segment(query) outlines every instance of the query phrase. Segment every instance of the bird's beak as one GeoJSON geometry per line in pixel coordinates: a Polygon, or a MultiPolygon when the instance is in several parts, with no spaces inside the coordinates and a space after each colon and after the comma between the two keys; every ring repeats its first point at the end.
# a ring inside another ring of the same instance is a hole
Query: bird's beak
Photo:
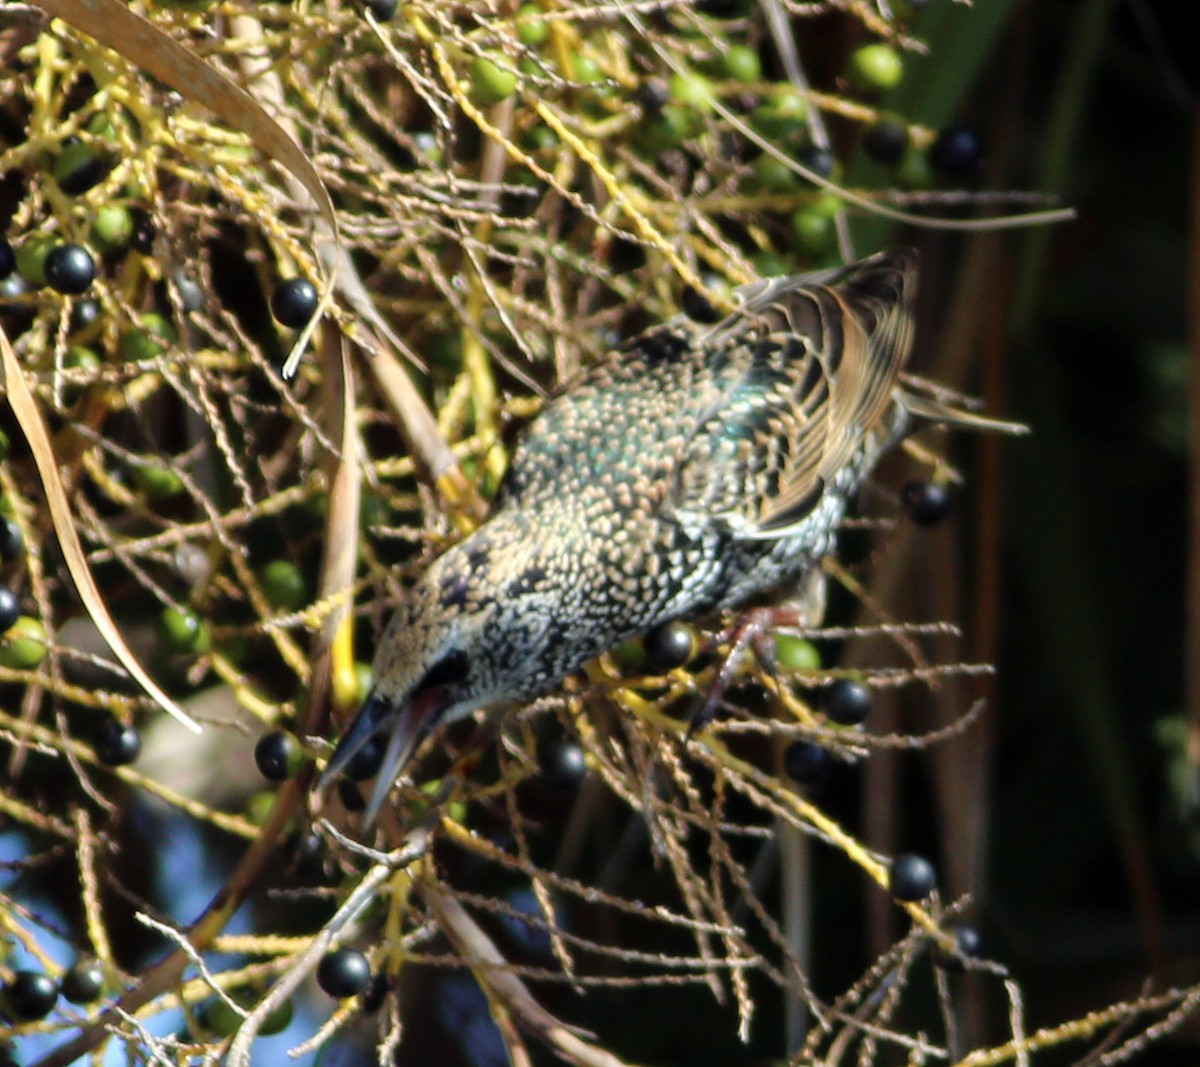
{"type": "Polygon", "coordinates": [[[444,703],[445,689],[437,686],[416,694],[408,701],[398,704],[375,691],[370,694],[347,732],[339,742],[317,784],[318,790],[328,786],[367,742],[377,734],[390,730],[388,743],[370,800],[364,812],[361,825],[363,829],[369,828],[393,785],[421,742],[438,719],[444,703]]]}

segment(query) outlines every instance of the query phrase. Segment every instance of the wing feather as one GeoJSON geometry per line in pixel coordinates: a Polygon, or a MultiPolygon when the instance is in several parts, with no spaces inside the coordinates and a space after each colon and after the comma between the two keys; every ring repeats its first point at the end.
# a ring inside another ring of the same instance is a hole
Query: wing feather
{"type": "Polygon", "coordinates": [[[687,436],[684,453],[677,469],[672,504],[681,520],[723,521],[736,537],[773,538],[784,536],[819,504],[826,487],[873,433],[880,433],[895,400],[898,377],[911,349],[916,253],[903,250],[882,254],[845,269],[754,283],[739,291],[743,308],[695,340],[708,351],[715,379],[724,383],[687,436]]]}

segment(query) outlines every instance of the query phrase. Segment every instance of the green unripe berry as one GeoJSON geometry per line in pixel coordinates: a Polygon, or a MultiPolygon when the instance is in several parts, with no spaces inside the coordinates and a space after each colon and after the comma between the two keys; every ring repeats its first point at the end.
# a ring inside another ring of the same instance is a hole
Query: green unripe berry
{"type": "Polygon", "coordinates": [[[484,56],[477,56],[472,59],[470,69],[470,86],[473,99],[480,104],[489,105],[497,104],[512,95],[517,85],[517,76],[506,59],[502,60],[503,66],[489,58],[484,56]]]}
{"type": "Polygon", "coordinates": [[[850,58],[850,75],[853,81],[862,88],[878,90],[888,90],[896,87],[902,79],[904,70],[902,57],[893,46],[883,43],[875,43],[860,47],[853,52],[850,58]]]}
{"type": "Polygon", "coordinates": [[[277,609],[292,612],[299,610],[310,602],[310,594],[307,583],[299,567],[290,561],[281,559],[272,561],[263,568],[260,575],[263,591],[269,603],[277,609]]]}
{"type": "Polygon", "coordinates": [[[105,249],[113,249],[125,246],[129,241],[133,233],[134,224],[133,217],[126,206],[118,204],[108,204],[98,210],[93,221],[93,234],[98,245],[105,249]]]}
{"type": "Polygon", "coordinates": [[[755,189],[766,192],[781,193],[794,192],[798,187],[798,177],[787,163],[773,155],[765,152],[753,162],[751,182],[755,189]]]}
{"type": "Polygon", "coordinates": [[[694,72],[676,73],[671,76],[669,83],[670,96],[677,104],[703,112],[709,112],[713,110],[715,100],[711,85],[706,78],[694,72]]]}
{"type": "Polygon", "coordinates": [[[780,667],[793,671],[809,671],[818,670],[821,666],[820,653],[811,641],[791,634],[776,633],[774,637],[776,659],[780,667]]]}
{"type": "Polygon", "coordinates": [[[574,81],[588,85],[603,81],[605,76],[598,63],[588,55],[578,54],[571,58],[571,74],[574,81]]]}
{"type": "Polygon", "coordinates": [[[17,270],[21,277],[32,286],[38,287],[46,285],[46,278],[44,269],[46,257],[56,244],[55,238],[45,235],[37,235],[27,239],[15,250],[17,270]]]}
{"type": "Polygon", "coordinates": [[[791,229],[794,246],[800,251],[810,256],[819,256],[831,248],[834,240],[835,232],[833,217],[812,205],[799,208],[793,215],[791,221],[791,229]]]}
{"type": "Polygon", "coordinates": [[[185,483],[177,471],[165,465],[153,464],[133,468],[133,477],[148,499],[155,501],[167,500],[179,495],[185,488],[185,483]]]}
{"type": "Polygon", "coordinates": [[[659,114],[641,126],[637,135],[638,148],[645,154],[653,156],[670,149],[682,146],[686,141],[699,135],[704,130],[704,123],[700,115],[693,109],[677,105],[666,105],[659,114]]]}
{"type": "Polygon", "coordinates": [[[207,623],[190,610],[172,607],[166,607],[160,615],[160,634],[166,646],[174,653],[196,655],[207,651],[211,645],[211,631],[207,623]]]}
{"type": "Polygon", "coordinates": [[[30,616],[21,616],[6,633],[0,644],[0,665],[15,669],[31,670],[39,665],[45,657],[47,649],[47,636],[41,621],[30,616]]]}
{"type": "Polygon", "coordinates": [[[751,120],[754,126],[766,136],[774,140],[779,140],[798,134],[806,128],[808,105],[806,98],[791,86],[786,84],[770,92],[768,97],[751,112],[751,120]]]}
{"type": "Polygon", "coordinates": [[[96,370],[101,366],[101,360],[97,353],[89,347],[78,345],[72,345],[67,349],[63,359],[63,367],[75,369],[96,370]]]}
{"type": "Polygon", "coordinates": [[[170,322],[157,312],[146,312],[140,316],[138,325],[122,331],[119,341],[120,354],[125,359],[132,361],[150,360],[162,355],[177,338],[176,331],[170,322]]]}
{"type": "Polygon", "coordinates": [[[549,36],[549,27],[546,21],[541,17],[542,13],[538,5],[530,3],[522,5],[517,13],[517,35],[520,42],[528,47],[538,47],[544,44],[549,36]]]}
{"type": "Polygon", "coordinates": [[[731,45],[722,58],[722,69],[726,76],[732,80],[744,83],[753,83],[761,80],[762,74],[761,60],[756,50],[743,45],[731,45]]]}

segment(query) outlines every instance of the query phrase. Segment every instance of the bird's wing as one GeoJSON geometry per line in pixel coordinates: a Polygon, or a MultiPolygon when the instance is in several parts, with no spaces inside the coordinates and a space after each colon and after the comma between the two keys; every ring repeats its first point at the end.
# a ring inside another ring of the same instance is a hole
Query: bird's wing
{"type": "Polygon", "coordinates": [[[755,283],[739,291],[744,307],[697,340],[706,352],[712,381],[720,384],[692,430],[677,470],[671,505],[680,521],[724,524],[735,537],[774,538],[785,536],[818,505],[828,483],[854,456],[868,434],[877,432],[892,404],[896,381],[911,348],[915,253],[887,252],[842,270],[755,283]]]}

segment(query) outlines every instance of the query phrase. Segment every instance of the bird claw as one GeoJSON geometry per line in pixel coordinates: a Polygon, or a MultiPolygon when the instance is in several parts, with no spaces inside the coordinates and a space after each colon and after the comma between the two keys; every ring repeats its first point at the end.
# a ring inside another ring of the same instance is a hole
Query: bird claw
{"type": "Polygon", "coordinates": [[[728,689],[739,670],[748,650],[752,650],[764,670],[773,672],[776,664],[773,637],[774,630],[781,627],[795,627],[798,623],[797,612],[785,607],[759,607],[746,610],[721,637],[720,643],[730,642],[730,649],[719,669],[703,701],[689,717],[686,739],[690,741],[698,731],[713,721],[728,689]]]}

